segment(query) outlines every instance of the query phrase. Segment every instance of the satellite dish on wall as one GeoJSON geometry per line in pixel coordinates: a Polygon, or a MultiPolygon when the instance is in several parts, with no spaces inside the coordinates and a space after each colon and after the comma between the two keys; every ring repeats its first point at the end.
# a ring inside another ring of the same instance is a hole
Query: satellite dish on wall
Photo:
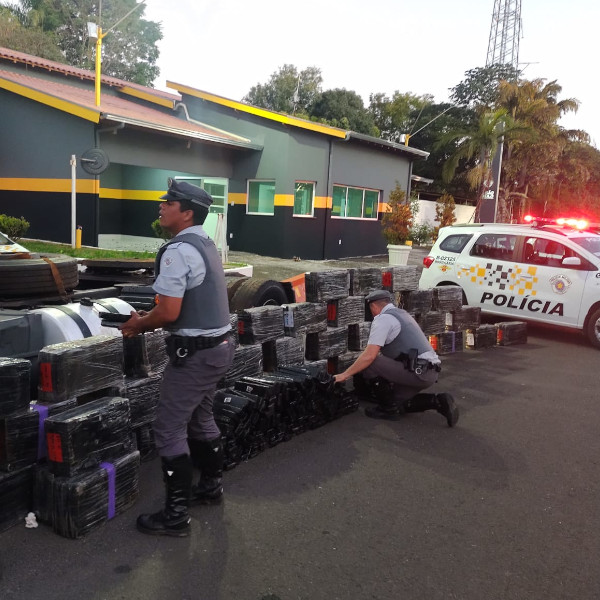
{"type": "Polygon", "coordinates": [[[110,163],[106,152],[99,148],[93,148],[86,151],[81,155],[80,160],[81,167],[88,173],[94,175],[99,175],[107,169],[110,163]]]}

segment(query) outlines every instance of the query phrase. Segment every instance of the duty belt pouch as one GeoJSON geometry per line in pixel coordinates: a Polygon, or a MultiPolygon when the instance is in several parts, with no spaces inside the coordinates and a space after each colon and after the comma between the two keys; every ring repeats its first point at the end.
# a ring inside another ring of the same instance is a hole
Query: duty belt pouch
{"type": "Polygon", "coordinates": [[[406,367],[409,372],[417,372],[419,375],[422,371],[421,367],[417,367],[418,349],[412,347],[407,354],[407,360],[406,367]]]}
{"type": "Polygon", "coordinates": [[[194,353],[196,349],[195,338],[172,335],[166,339],[166,348],[167,354],[171,360],[171,364],[176,367],[184,365],[186,359],[194,353]]]}

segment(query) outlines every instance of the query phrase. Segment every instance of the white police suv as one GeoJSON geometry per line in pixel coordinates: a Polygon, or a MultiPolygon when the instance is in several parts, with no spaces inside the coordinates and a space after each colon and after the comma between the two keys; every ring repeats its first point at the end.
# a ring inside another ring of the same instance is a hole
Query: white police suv
{"type": "Polygon", "coordinates": [[[13,241],[1,232],[0,233],[0,256],[3,255],[7,256],[24,253],[30,253],[27,249],[13,241]]]}
{"type": "Polygon", "coordinates": [[[423,261],[424,268],[419,283],[421,289],[447,285],[461,286],[467,304],[480,307],[484,313],[562,326],[582,330],[594,346],[600,348],[600,235],[583,221],[538,219],[529,217],[530,224],[516,225],[499,223],[456,225],[440,229],[439,236],[430,253],[423,261]]]}

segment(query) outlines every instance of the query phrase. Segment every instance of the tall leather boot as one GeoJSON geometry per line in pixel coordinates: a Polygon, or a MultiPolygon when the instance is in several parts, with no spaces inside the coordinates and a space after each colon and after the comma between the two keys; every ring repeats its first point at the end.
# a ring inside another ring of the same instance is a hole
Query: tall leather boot
{"type": "Polygon", "coordinates": [[[405,402],[404,407],[406,412],[423,412],[431,409],[435,410],[446,418],[448,426],[452,427],[458,422],[459,416],[459,410],[452,396],[447,393],[438,394],[424,393],[420,393],[405,402]]]}
{"type": "Polygon", "coordinates": [[[192,485],[193,469],[189,455],[184,454],[172,457],[161,457],[163,476],[166,489],[166,496],[165,507],[156,513],[140,515],[137,520],[137,529],[144,533],[154,535],[165,535],[179,537],[188,536],[191,530],[191,519],[188,513],[192,485]]]}
{"type": "Polygon", "coordinates": [[[222,438],[219,437],[212,440],[206,441],[202,441],[188,438],[188,442],[194,466],[198,468],[201,474],[198,484],[192,487],[191,503],[194,505],[205,504],[217,504],[222,502],[223,496],[222,477],[224,457],[222,438]]]}
{"type": "Polygon", "coordinates": [[[405,412],[402,403],[398,402],[394,397],[394,393],[393,384],[380,377],[372,379],[375,398],[379,405],[372,407],[365,408],[365,415],[371,418],[390,420],[399,420],[405,412]]]}

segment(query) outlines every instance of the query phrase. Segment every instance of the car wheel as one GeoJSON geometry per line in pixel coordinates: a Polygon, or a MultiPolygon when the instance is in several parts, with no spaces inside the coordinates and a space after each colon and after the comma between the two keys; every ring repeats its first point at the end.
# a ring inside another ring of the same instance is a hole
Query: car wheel
{"type": "Polygon", "coordinates": [[[593,346],[600,349],[600,309],[595,309],[590,315],[588,319],[585,332],[589,340],[593,346]]]}

